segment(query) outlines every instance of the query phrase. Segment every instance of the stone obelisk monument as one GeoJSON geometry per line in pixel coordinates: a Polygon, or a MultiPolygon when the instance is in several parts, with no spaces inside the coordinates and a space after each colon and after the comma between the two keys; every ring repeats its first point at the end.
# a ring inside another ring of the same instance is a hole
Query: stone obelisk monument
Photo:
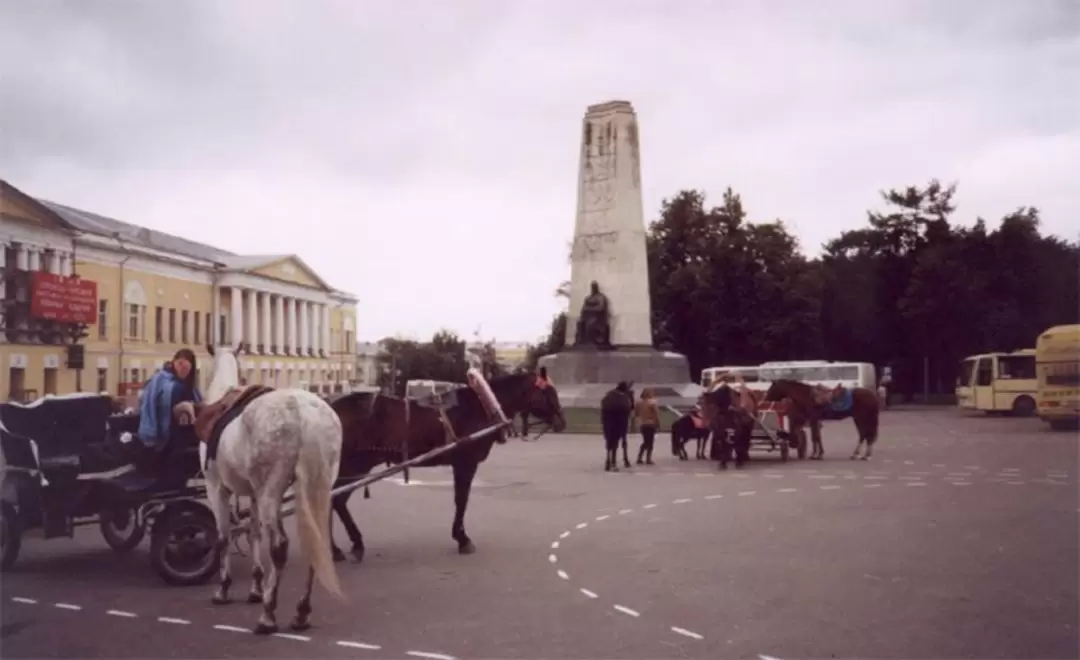
{"type": "Polygon", "coordinates": [[[698,387],[689,381],[689,364],[684,355],[653,349],[647,254],[641,183],[641,166],[638,124],[632,105],[625,101],[612,101],[588,107],[583,122],[578,183],[577,213],[571,259],[571,290],[565,351],[540,359],[540,365],[546,367],[565,405],[593,406],[620,380],[634,381],[636,390],[651,386],[660,399],[676,403],[697,395],[698,387]]]}

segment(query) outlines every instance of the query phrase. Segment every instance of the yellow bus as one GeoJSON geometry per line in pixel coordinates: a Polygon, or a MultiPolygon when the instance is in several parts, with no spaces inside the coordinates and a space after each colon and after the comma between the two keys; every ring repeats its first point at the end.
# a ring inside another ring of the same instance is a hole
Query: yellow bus
{"type": "Polygon", "coordinates": [[[1063,325],[1050,328],[1039,336],[1036,347],[1038,416],[1056,430],[1075,428],[1080,420],[1080,325],[1063,325]]]}
{"type": "Polygon", "coordinates": [[[956,388],[957,405],[962,409],[979,410],[991,413],[1009,412],[1019,416],[1028,416],[1036,413],[1036,370],[1035,349],[1024,349],[1008,353],[1000,352],[971,356],[963,360],[956,388]]]}

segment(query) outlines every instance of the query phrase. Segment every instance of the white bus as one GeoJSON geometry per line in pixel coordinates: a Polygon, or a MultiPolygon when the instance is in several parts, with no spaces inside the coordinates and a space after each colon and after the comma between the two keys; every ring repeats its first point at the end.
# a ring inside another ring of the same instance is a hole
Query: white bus
{"type": "Polygon", "coordinates": [[[757,390],[767,390],[771,383],[760,381],[759,367],[753,366],[720,366],[702,369],[701,386],[706,389],[710,387],[713,381],[717,376],[725,373],[740,376],[745,383],[748,389],[757,390]]]}
{"type": "Polygon", "coordinates": [[[780,361],[767,362],[756,367],[739,366],[706,368],[702,372],[702,387],[708,387],[716,375],[726,372],[742,376],[748,388],[756,390],[767,390],[776,379],[789,379],[832,388],[838,385],[848,388],[865,388],[875,392],[877,385],[876,371],[873,364],[857,362],[834,362],[819,360],[812,361],[780,361]]]}

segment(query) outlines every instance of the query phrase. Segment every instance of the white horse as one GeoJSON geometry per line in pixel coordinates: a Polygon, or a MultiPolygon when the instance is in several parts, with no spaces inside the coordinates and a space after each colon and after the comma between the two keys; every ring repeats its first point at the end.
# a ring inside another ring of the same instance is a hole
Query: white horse
{"type": "MultiPolygon", "coordinates": [[[[308,567],[305,591],[290,626],[294,631],[310,628],[311,592],[316,575],[324,588],[339,598],[343,598],[330,551],[327,524],[331,511],[331,489],[339,469],[343,432],[337,413],[318,396],[302,389],[278,389],[257,397],[222,430],[215,458],[207,461],[205,442],[199,444],[209,502],[218,524],[218,552],[221,559],[220,586],[211,600],[216,604],[229,603],[231,518],[229,503],[233,495],[251,498],[249,530],[253,561],[252,582],[248,603],[264,603],[255,634],[272,634],[278,629],[275,615],[280,578],[287,559],[289,541],[282,526],[281,505],[286,490],[295,482],[300,548],[308,567]],[[264,590],[261,548],[264,533],[268,544],[272,567],[264,590]]],[[[239,384],[239,364],[231,348],[209,347],[214,360],[212,380],[205,393],[204,404],[213,404],[239,384]]]]}

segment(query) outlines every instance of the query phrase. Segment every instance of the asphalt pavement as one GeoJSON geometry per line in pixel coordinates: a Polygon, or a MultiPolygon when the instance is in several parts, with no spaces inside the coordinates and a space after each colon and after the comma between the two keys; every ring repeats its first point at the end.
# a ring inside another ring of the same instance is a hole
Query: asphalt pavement
{"type": "MultiPolygon", "coordinates": [[[[481,466],[465,523],[478,552],[459,556],[449,533],[454,503],[448,469],[413,470],[408,487],[396,479],[373,486],[371,500],[355,496],[350,504],[368,542],[364,564],[337,564],[347,598],[340,602],[316,587],[312,630],[263,639],[250,634],[259,606],[209,604],[214,585],[186,588],[166,587],[149,568],[145,546],[122,558],[112,554],[94,528],[81,529],[74,540],[26,539],[20,561],[0,582],[0,647],[5,658],[296,658],[776,658],[1078,658],[1080,501],[1077,435],[1048,432],[1038,420],[972,416],[938,408],[885,411],[881,436],[871,461],[848,461],[856,439],[851,421],[829,422],[825,428],[826,460],[780,462],[777,456],[758,451],[747,470],[720,472],[714,463],[669,457],[667,436],[657,437],[657,466],[641,466],[605,474],[600,437],[547,435],[537,442],[510,441],[481,466]]],[[[302,574],[295,549],[280,600],[279,621],[292,618],[302,574]]],[[[235,560],[235,595],[248,591],[248,559],[235,560]]]]}

